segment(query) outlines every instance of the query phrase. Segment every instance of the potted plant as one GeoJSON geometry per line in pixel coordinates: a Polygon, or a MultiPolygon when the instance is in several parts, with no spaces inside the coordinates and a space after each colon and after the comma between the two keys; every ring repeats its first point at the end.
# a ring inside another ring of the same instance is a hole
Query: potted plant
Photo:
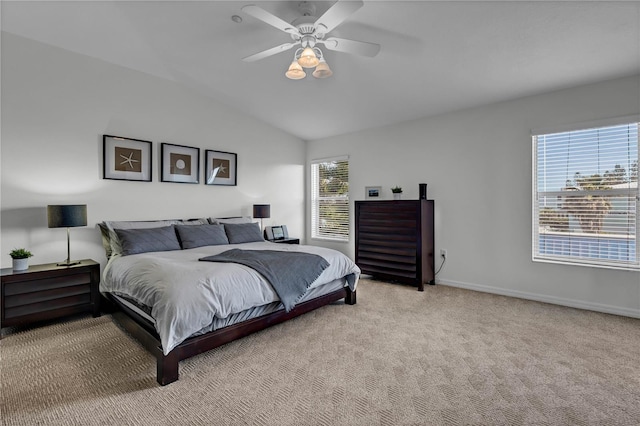
{"type": "Polygon", "coordinates": [[[392,187],[391,190],[393,194],[395,200],[401,200],[402,188],[398,186],[394,186],[396,187],[392,187]]]}
{"type": "Polygon", "coordinates": [[[9,253],[12,258],[12,269],[15,271],[19,271],[28,269],[28,258],[34,256],[31,252],[23,248],[14,249],[9,253]]]}

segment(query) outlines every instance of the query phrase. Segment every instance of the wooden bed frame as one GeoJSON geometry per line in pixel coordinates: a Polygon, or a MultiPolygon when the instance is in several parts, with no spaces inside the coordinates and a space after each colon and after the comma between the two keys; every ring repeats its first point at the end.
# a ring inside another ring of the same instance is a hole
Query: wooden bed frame
{"type": "Polygon", "coordinates": [[[169,354],[164,355],[159,337],[154,327],[150,322],[109,294],[105,296],[118,309],[112,312],[113,319],[141,343],[157,359],[157,380],[160,385],[167,385],[178,380],[179,376],[178,370],[180,361],[210,350],[253,333],[288,320],[313,310],[344,298],[346,304],[352,305],[356,304],[356,292],[347,287],[298,304],[289,312],[281,310],[229,326],[201,335],[189,338],[176,347],[169,354]]]}

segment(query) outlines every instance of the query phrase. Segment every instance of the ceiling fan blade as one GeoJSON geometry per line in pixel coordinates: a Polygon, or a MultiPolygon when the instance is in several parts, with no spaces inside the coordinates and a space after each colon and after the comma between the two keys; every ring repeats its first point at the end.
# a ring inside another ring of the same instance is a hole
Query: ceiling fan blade
{"type": "Polygon", "coordinates": [[[290,49],[300,43],[287,43],[280,45],[255,54],[251,55],[247,57],[243,58],[243,61],[248,62],[252,62],[283,52],[290,49]]]}
{"type": "Polygon", "coordinates": [[[294,26],[287,22],[274,15],[255,5],[247,5],[241,8],[242,11],[280,30],[285,32],[294,34],[298,34],[298,30],[294,26]]]}
{"type": "Polygon", "coordinates": [[[316,20],[315,24],[319,33],[325,34],[329,32],[337,26],[353,13],[362,7],[364,3],[362,0],[356,1],[338,1],[327,10],[321,17],[316,20]]]}
{"type": "Polygon", "coordinates": [[[381,46],[378,44],[351,40],[340,38],[331,37],[324,40],[320,40],[319,42],[324,43],[327,49],[347,53],[371,57],[376,56],[380,50],[381,46]]]}

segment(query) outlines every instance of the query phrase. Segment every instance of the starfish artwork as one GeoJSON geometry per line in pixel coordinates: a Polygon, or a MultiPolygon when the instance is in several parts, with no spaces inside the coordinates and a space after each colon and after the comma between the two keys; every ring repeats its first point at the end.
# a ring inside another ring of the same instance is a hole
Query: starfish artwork
{"type": "Polygon", "coordinates": [[[115,147],[115,155],[117,159],[115,166],[115,170],[121,171],[134,172],[142,172],[142,167],[141,162],[142,154],[141,150],[119,147],[115,147]]]}
{"type": "Polygon", "coordinates": [[[119,164],[128,164],[128,165],[132,170],[134,167],[133,162],[139,162],[139,160],[133,159],[133,152],[130,152],[128,157],[125,157],[125,156],[121,154],[120,157],[125,161],[123,161],[119,164]]]}
{"type": "Polygon", "coordinates": [[[228,178],[230,177],[229,168],[230,164],[229,160],[225,159],[219,159],[213,158],[212,164],[212,168],[214,169],[218,168],[217,177],[222,178],[228,178]]]}

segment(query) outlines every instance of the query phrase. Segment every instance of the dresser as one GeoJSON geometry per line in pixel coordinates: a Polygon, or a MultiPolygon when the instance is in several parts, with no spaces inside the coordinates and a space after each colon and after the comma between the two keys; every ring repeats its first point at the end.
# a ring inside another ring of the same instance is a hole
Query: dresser
{"type": "Polygon", "coordinates": [[[419,291],[424,291],[424,283],[435,284],[434,233],[434,200],[395,200],[391,201],[355,201],[355,209],[356,263],[364,273],[378,278],[416,285],[419,291]]]}
{"type": "Polygon", "coordinates": [[[0,288],[0,328],[17,325],[22,325],[83,312],[91,312],[95,318],[100,315],[100,295],[99,291],[100,271],[100,264],[87,258],[76,265],[68,266],[58,266],[54,263],[50,264],[33,265],[23,271],[14,271],[10,268],[0,270],[1,283],[0,288]]]}

